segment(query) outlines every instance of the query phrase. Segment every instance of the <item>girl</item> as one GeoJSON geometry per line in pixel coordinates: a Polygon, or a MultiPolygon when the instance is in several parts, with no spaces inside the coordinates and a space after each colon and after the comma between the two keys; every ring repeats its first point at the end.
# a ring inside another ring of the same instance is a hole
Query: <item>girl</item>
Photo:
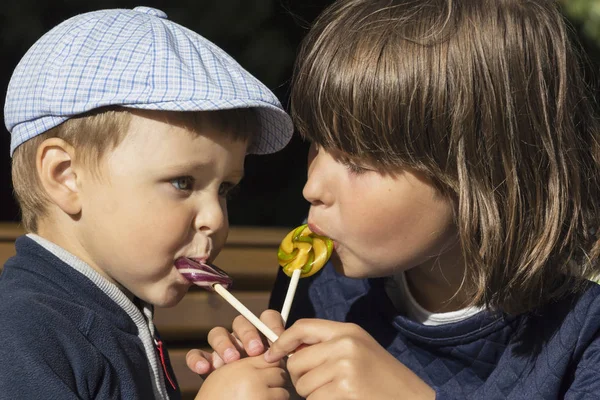
{"type": "MultiPolygon", "coordinates": [[[[287,365],[296,392],[309,399],[447,399],[598,398],[600,391],[600,287],[587,279],[597,273],[600,184],[600,132],[594,108],[564,22],[554,3],[544,0],[338,0],[320,16],[306,38],[298,58],[292,94],[292,113],[299,132],[312,142],[307,181],[303,194],[311,205],[308,222],[311,229],[336,241],[331,261],[319,274],[301,281],[285,333],[273,311],[263,317],[281,336],[264,356],[272,362],[295,350],[287,365]]],[[[265,351],[254,328],[239,317],[233,325],[240,342],[232,341],[223,327],[211,331],[210,342],[217,353],[212,357],[194,350],[188,357],[188,365],[201,374],[210,371],[206,358],[215,365],[265,351]]],[[[279,273],[270,308],[279,309],[289,278],[279,273]]]]}

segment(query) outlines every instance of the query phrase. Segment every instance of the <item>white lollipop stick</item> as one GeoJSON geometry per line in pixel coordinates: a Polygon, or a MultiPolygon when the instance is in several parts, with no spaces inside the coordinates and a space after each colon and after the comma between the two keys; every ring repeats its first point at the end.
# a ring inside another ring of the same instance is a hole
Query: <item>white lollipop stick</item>
{"type": "Polygon", "coordinates": [[[284,327],[290,314],[291,307],[301,274],[301,269],[295,269],[292,274],[286,295],[282,309],[281,314],[283,321],[284,327]]]}
{"type": "Polygon", "coordinates": [[[238,311],[242,315],[252,323],[265,337],[272,342],[275,342],[279,337],[257,317],[245,306],[236,298],[229,292],[220,284],[214,284],[213,288],[218,294],[238,311]]]}

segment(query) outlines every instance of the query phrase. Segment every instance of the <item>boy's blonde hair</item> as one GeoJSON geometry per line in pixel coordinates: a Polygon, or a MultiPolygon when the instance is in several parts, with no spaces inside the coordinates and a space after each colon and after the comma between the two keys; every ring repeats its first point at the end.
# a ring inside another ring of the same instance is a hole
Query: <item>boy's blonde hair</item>
{"type": "Polygon", "coordinates": [[[327,149],[338,149],[346,155],[376,165],[382,172],[406,167],[425,173],[438,188],[456,204],[456,222],[466,264],[465,288],[471,291],[472,304],[485,305],[510,313],[523,313],[580,288],[584,279],[597,272],[600,183],[600,127],[563,19],[553,2],[542,0],[487,0],[465,1],[441,0],[400,1],[386,0],[343,0],[335,2],[319,17],[301,47],[295,71],[291,101],[292,115],[300,134],[327,149]]]}
{"type": "MultiPolygon", "coordinates": [[[[12,177],[14,192],[21,210],[23,227],[29,232],[37,232],[39,219],[47,215],[49,200],[39,178],[36,165],[36,155],[38,147],[43,141],[54,137],[62,139],[75,148],[77,160],[98,175],[98,167],[102,157],[121,143],[127,134],[132,113],[145,112],[116,107],[99,109],[71,118],[56,127],[21,144],[14,152],[12,162],[12,177]]],[[[261,130],[256,110],[252,108],[196,112],[181,112],[165,111],[161,112],[169,123],[183,126],[200,135],[204,126],[208,125],[235,140],[250,140],[261,130]]]]}

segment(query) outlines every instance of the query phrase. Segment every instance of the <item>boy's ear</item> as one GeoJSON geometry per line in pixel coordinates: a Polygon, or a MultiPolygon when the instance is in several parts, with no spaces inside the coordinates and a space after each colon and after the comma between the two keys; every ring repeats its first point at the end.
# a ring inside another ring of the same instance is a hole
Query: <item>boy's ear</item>
{"type": "Polygon", "coordinates": [[[67,214],[74,215],[80,213],[81,209],[80,195],[76,170],[74,162],[75,148],[63,140],[58,138],[49,138],[41,143],[38,147],[36,155],[36,168],[42,185],[51,201],[67,214]]]}

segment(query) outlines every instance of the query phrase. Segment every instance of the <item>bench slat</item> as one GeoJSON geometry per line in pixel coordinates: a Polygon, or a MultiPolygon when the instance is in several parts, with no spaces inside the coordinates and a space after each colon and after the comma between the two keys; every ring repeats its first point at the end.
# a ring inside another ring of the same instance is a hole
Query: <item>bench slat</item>
{"type": "Polygon", "coordinates": [[[0,242],[0,271],[2,270],[3,266],[7,259],[15,255],[14,241],[8,241],[6,242],[0,242]]]}
{"type": "MultiPolygon", "coordinates": [[[[257,246],[277,246],[289,231],[292,227],[288,228],[266,227],[242,226],[232,226],[230,229],[227,244],[233,244],[257,246]]],[[[13,241],[19,236],[24,234],[24,231],[20,225],[16,223],[6,222],[0,222],[0,241],[13,241]]]]}
{"type": "MultiPolygon", "coordinates": [[[[154,321],[163,338],[167,342],[186,340],[195,341],[204,341],[209,330],[216,326],[222,326],[230,328],[233,320],[239,313],[216,293],[210,293],[206,291],[190,291],[179,304],[171,308],[156,308],[154,321]]],[[[252,292],[240,292],[232,291],[232,294],[254,313],[258,316],[267,309],[270,292],[266,291],[252,292]]]]}
{"type": "MultiPolygon", "coordinates": [[[[174,372],[182,393],[182,397],[185,399],[193,399],[198,392],[203,381],[201,377],[191,371],[187,366],[185,361],[185,357],[189,349],[181,349],[169,350],[169,356],[174,372]]],[[[211,351],[207,348],[202,348],[207,351],[211,351]]]]}

